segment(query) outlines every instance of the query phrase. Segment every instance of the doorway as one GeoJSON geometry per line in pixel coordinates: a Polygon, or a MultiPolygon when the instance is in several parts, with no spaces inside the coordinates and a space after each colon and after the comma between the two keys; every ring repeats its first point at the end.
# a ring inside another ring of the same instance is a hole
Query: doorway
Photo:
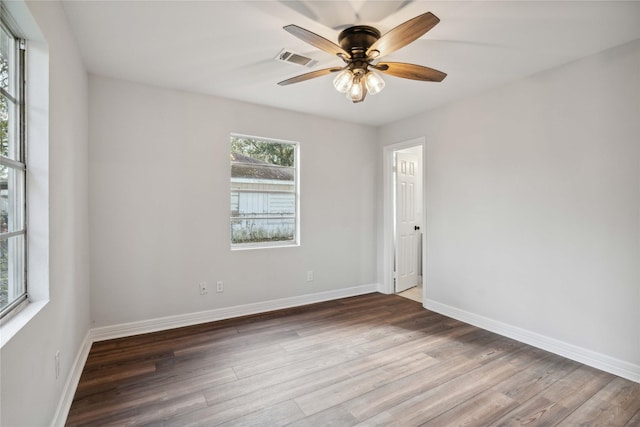
{"type": "Polygon", "coordinates": [[[387,293],[395,293],[420,302],[424,301],[423,273],[425,264],[423,231],[425,227],[424,196],[424,137],[389,146],[384,148],[384,232],[384,263],[383,268],[384,286],[387,293]]]}

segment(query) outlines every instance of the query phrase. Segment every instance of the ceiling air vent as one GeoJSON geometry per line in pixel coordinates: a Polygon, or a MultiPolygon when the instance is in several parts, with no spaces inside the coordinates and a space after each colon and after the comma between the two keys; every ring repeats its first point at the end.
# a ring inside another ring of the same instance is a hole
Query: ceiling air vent
{"type": "Polygon", "coordinates": [[[280,61],[289,63],[294,64],[305,67],[312,67],[317,64],[318,61],[292,52],[284,48],[278,55],[275,59],[280,61]]]}

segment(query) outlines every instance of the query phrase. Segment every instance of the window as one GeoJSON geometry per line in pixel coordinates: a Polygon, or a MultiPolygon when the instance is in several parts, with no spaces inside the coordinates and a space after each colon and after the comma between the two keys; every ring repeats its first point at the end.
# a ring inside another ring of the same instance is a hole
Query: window
{"type": "Polygon", "coordinates": [[[230,211],[231,241],[232,249],[293,245],[297,245],[299,241],[298,188],[298,143],[237,135],[231,135],[231,207],[230,211]]]}
{"type": "Polygon", "coordinates": [[[25,178],[26,172],[25,165],[24,134],[25,126],[24,101],[24,42],[13,35],[8,26],[2,21],[0,38],[0,217],[0,317],[3,317],[27,299],[26,278],[25,270],[26,264],[25,178]]]}

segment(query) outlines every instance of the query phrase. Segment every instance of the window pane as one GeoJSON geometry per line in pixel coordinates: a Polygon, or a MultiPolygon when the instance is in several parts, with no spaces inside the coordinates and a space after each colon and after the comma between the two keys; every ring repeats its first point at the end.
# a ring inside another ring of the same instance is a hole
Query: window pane
{"type": "Polygon", "coordinates": [[[14,39],[4,28],[0,28],[0,87],[4,89],[13,96],[15,96],[13,84],[13,75],[14,73],[11,66],[14,61],[14,39]]]}
{"type": "Polygon", "coordinates": [[[17,137],[17,129],[16,127],[18,122],[16,114],[16,107],[14,103],[3,95],[0,95],[0,155],[11,159],[20,161],[18,146],[19,140],[17,137]]]}
{"type": "Polygon", "coordinates": [[[285,216],[295,216],[296,201],[295,200],[295,193],[270,192],[266,191],[252,191],[232,191],[231,196],[231,207],[232,217],[285,216]]]}
{"type": "Polygon", "coordinates": [[[24,171],[0,165],[0,232],[7,232],[18,231],[24,229],[24,171]]]}
{"type": "Polygon", "coordinates": [[[9,102],[3,95],[0,99],[0,155],[5,157],[9,156],[9,102]]]}
{"type": "Polygon", "coordinates": [[[291,242],[295,240],[296,233],[295,230],[295,218],[232,218],[231,225],[231,240],[232,244],[271,242],[291,242]]]}
{"type": "Polygon", "coordinates": [[[24,265],[24,235],[18,235],[5,240],[0,240],[0,311],[15,301],[22,298],[25,294],[24,265]]]}

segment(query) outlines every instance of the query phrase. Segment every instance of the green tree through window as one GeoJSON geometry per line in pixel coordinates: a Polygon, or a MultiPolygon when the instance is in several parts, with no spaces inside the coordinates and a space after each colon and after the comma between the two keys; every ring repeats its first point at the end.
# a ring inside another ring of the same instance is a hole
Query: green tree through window
{"type": "Polygon", "coordinates": [[[275,165],[289,167],[294,167],[295,145],[291,144],[273,142],[245,137],[231,137],[231,151],[240,154],[275,165]]]}

